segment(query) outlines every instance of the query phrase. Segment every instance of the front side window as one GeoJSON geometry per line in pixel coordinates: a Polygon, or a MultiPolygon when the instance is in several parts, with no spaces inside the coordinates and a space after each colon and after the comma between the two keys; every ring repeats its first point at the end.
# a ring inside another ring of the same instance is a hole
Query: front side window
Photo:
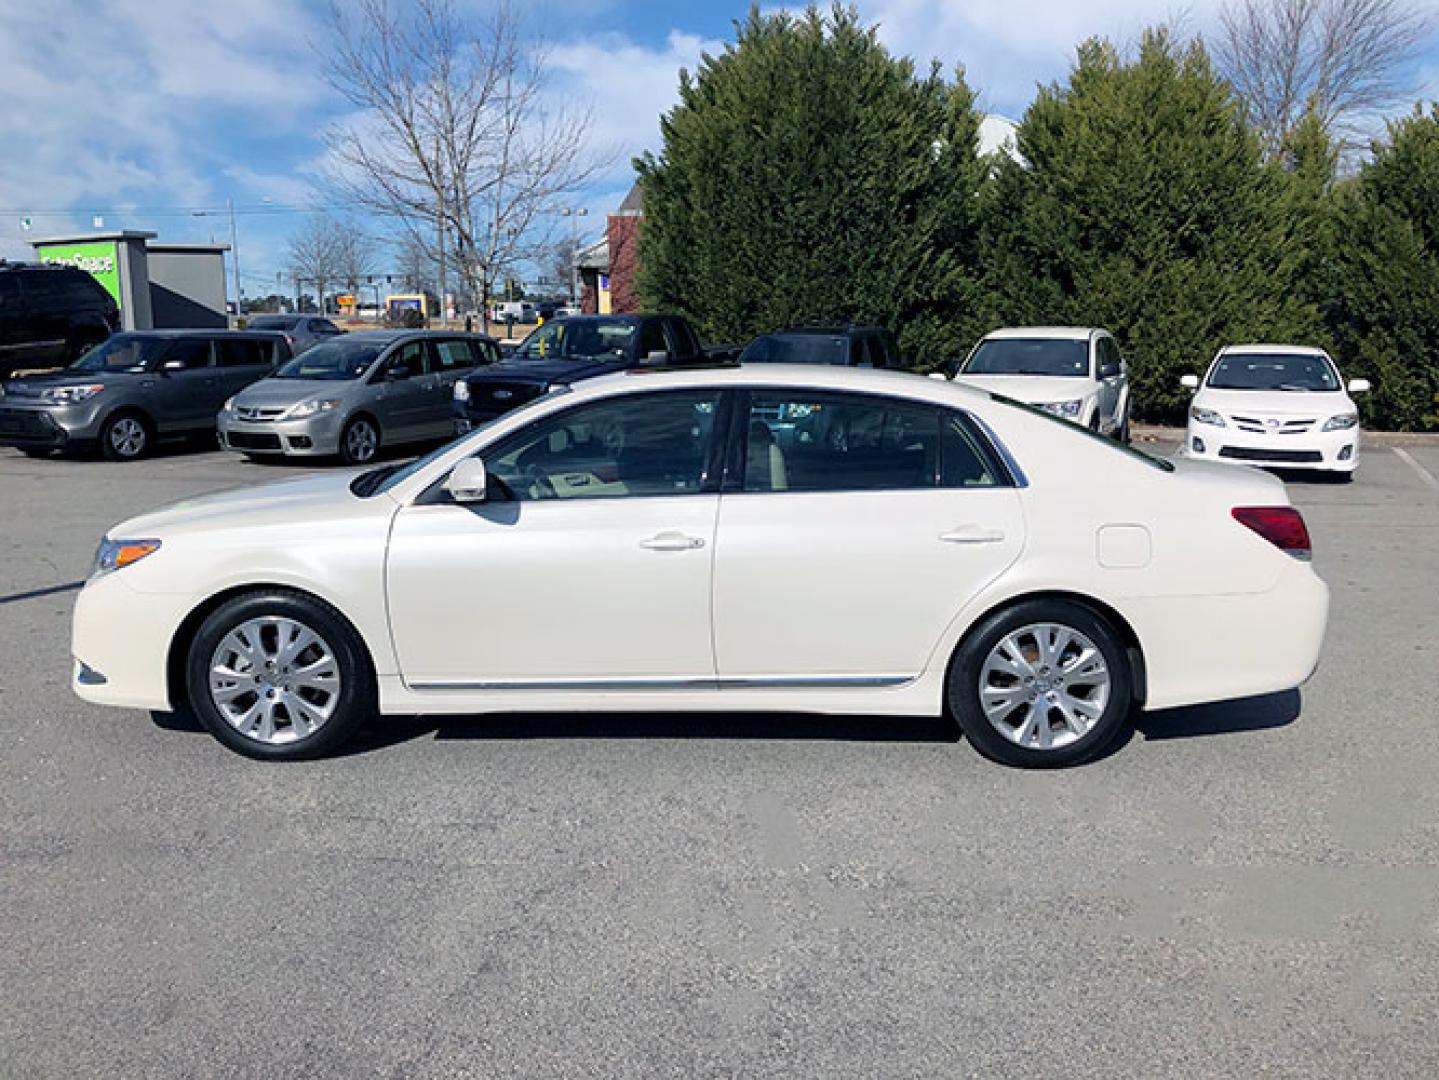
{"type": "Polygon", "coordinates": [[[928,405],[866,395],[796,392],[755,392],[751,396],[744,441],[743,490],[751,492],[901,490],[946,487],[993,486],[1001,482],[997,470],[958,414],[928,405]]]}
{"type": "Polygon", "coordinates": [[[486,470],[504,492],[520,501],[662,496],[700,493],[710,444],[718,409],[718,392],[677,392],[639,395],[585,405],[548,418],[485,455],[486,470]]]}
{"type": "Polygon", "coordinates": [[[122,334],[115,334],[88,352],[71,366],[71,370],[92,372],[107,371],[141,372],[152,368],[156,360],[166,349],[166,342],[162,339],[122,334]]]}
{"type": "Polygon", "coordinates": [[[1340,389],[1339,379],[1328,359],[1318,354],[1292,354],[1234,353],[1219,358],[1209,376],[1208,385],[1211,389],[1273,391],[1336,391],[1340,389]]]}
{"type": "Polygon", "coordinates": [[[964,365],[961,373],[967,375],[1016,375],[1074,377],[1086,377],[1089,373],[1089,344],[1087,340],[1048,338],[992,338],[981,341],[964,365]]]}
{"type": "Polygon", "coordinates": [[[168,370],[191,370],[209,368],[212,363],[211,341],[205,339],[181,339],[172,343],[169,349],[164,353],[163,367],[168,370]]]}

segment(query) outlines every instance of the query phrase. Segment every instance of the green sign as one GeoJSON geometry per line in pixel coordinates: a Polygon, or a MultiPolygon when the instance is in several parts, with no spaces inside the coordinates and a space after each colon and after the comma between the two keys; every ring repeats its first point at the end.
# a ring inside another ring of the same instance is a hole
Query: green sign
{"type": "Polygon", "coordinates": [[[37,246],[37,255],[42,263],[75,266],[90,273],[115,300],[118,306],[120,302],[120,287],[117,245],[111,241],[90,243],[37,246]]]}

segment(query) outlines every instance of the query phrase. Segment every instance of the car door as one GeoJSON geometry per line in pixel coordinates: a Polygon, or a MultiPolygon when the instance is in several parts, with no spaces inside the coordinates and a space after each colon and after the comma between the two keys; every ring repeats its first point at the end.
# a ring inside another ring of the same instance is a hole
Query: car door
{"type": "Polygon", "coordinates": [[[429,437],[427,421],[434,395],[434,378],[428,371],[427,344],[422,338],[396,345],[370,378],[371,394],[366,405],[380,423],[382,440],[392,444],[417,440],[429,437]]]}
{"type": "Polygon", "coordinates": [[[428,436],[439,438],[453,434],[452,404],[455,382],[476,366],[476,350],[471,346],[476,344],[466,338],[431,339],[430,361],[435,382],[435,387],[427,420],[428,436]]]}
{"type": "Polygon", "coordinates": [[[961,412],[879,395],[767,389],[753,391],[736,408],[736,422],[721,500],[715,555],[714,610],[716,662],[719,680],[750,685],[869,685],[904,682],[925,670],[936,645],[961,608],[1016,560],[1025,540],[1020,499],[1005,468],[976,426],[961,412]]]}
{"type": "Polygon", "coordinates": [[[171,341],[159,360],[159,370],[154,374],[151,392],[153,417],[161,431],[190,430],[212,425],[224,397],[211,339],[204,337],[180,337],[171,341]]]}
{"type": "Polygon", "coordinates": [[[484,452],[490,496],[483,504],[457,505],[440,495],[428,495],[397,512],[390,539],[387,570],[389,616],[403,677],[415,687],[632,689],[696,684],[714,679],[711,633],[711,559],[718,502],[714,442],[720,395],[712,390],[634,394],[586,403],[538,421],[484,452]]]}
{"type": "Polygon", "coordinates": [[[229,398],[254,382],[270,374],[273,367],[270,357],[273,344],[258,338],[236,337],[217,339],[219,378],[219,397],[216,410],[229,398]]]}

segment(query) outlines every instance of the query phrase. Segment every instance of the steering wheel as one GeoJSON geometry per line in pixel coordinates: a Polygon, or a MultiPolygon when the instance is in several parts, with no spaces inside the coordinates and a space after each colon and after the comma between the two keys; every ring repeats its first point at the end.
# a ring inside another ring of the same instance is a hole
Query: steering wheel
{"type": "Polygon", "coordinates": [[[525,470],[523,474],[528,486],[528,493],[531,499],[552,499],[557,497],[556,489],[547,475],[536,465],[530,465],[525,470]]]}

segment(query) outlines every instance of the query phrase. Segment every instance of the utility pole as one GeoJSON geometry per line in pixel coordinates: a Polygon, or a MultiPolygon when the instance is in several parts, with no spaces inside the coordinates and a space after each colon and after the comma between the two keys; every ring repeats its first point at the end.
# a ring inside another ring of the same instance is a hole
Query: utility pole
{"type": "Polygon", "coordinates": [[[243,317],[242,282],[239,259],[236,218],[232,196],[227,195],[227,208],[229,216],[231,239],[232,263],[235,282],[236,312],[237,317],[243,317]]]}
{"type": "Polygon", "coordinates": [[[570,274],[570,298],[572,303],[578,303],[579,291],[577,258],[578,248],[579,218],[587,215],[587,209],[582,207],[561,207],[558,211],[561,216],[569,218],[571,225],[570,274]]]}
{"type": "Polygon", "coordinates": [[[444,203],[444,184],[443,163],[440,150],[440,140],[437,135],[435,142],[435,159],[437,206],[437,231],[439,307],[442,327],[446,312],[445,208],[444,203]]]}

